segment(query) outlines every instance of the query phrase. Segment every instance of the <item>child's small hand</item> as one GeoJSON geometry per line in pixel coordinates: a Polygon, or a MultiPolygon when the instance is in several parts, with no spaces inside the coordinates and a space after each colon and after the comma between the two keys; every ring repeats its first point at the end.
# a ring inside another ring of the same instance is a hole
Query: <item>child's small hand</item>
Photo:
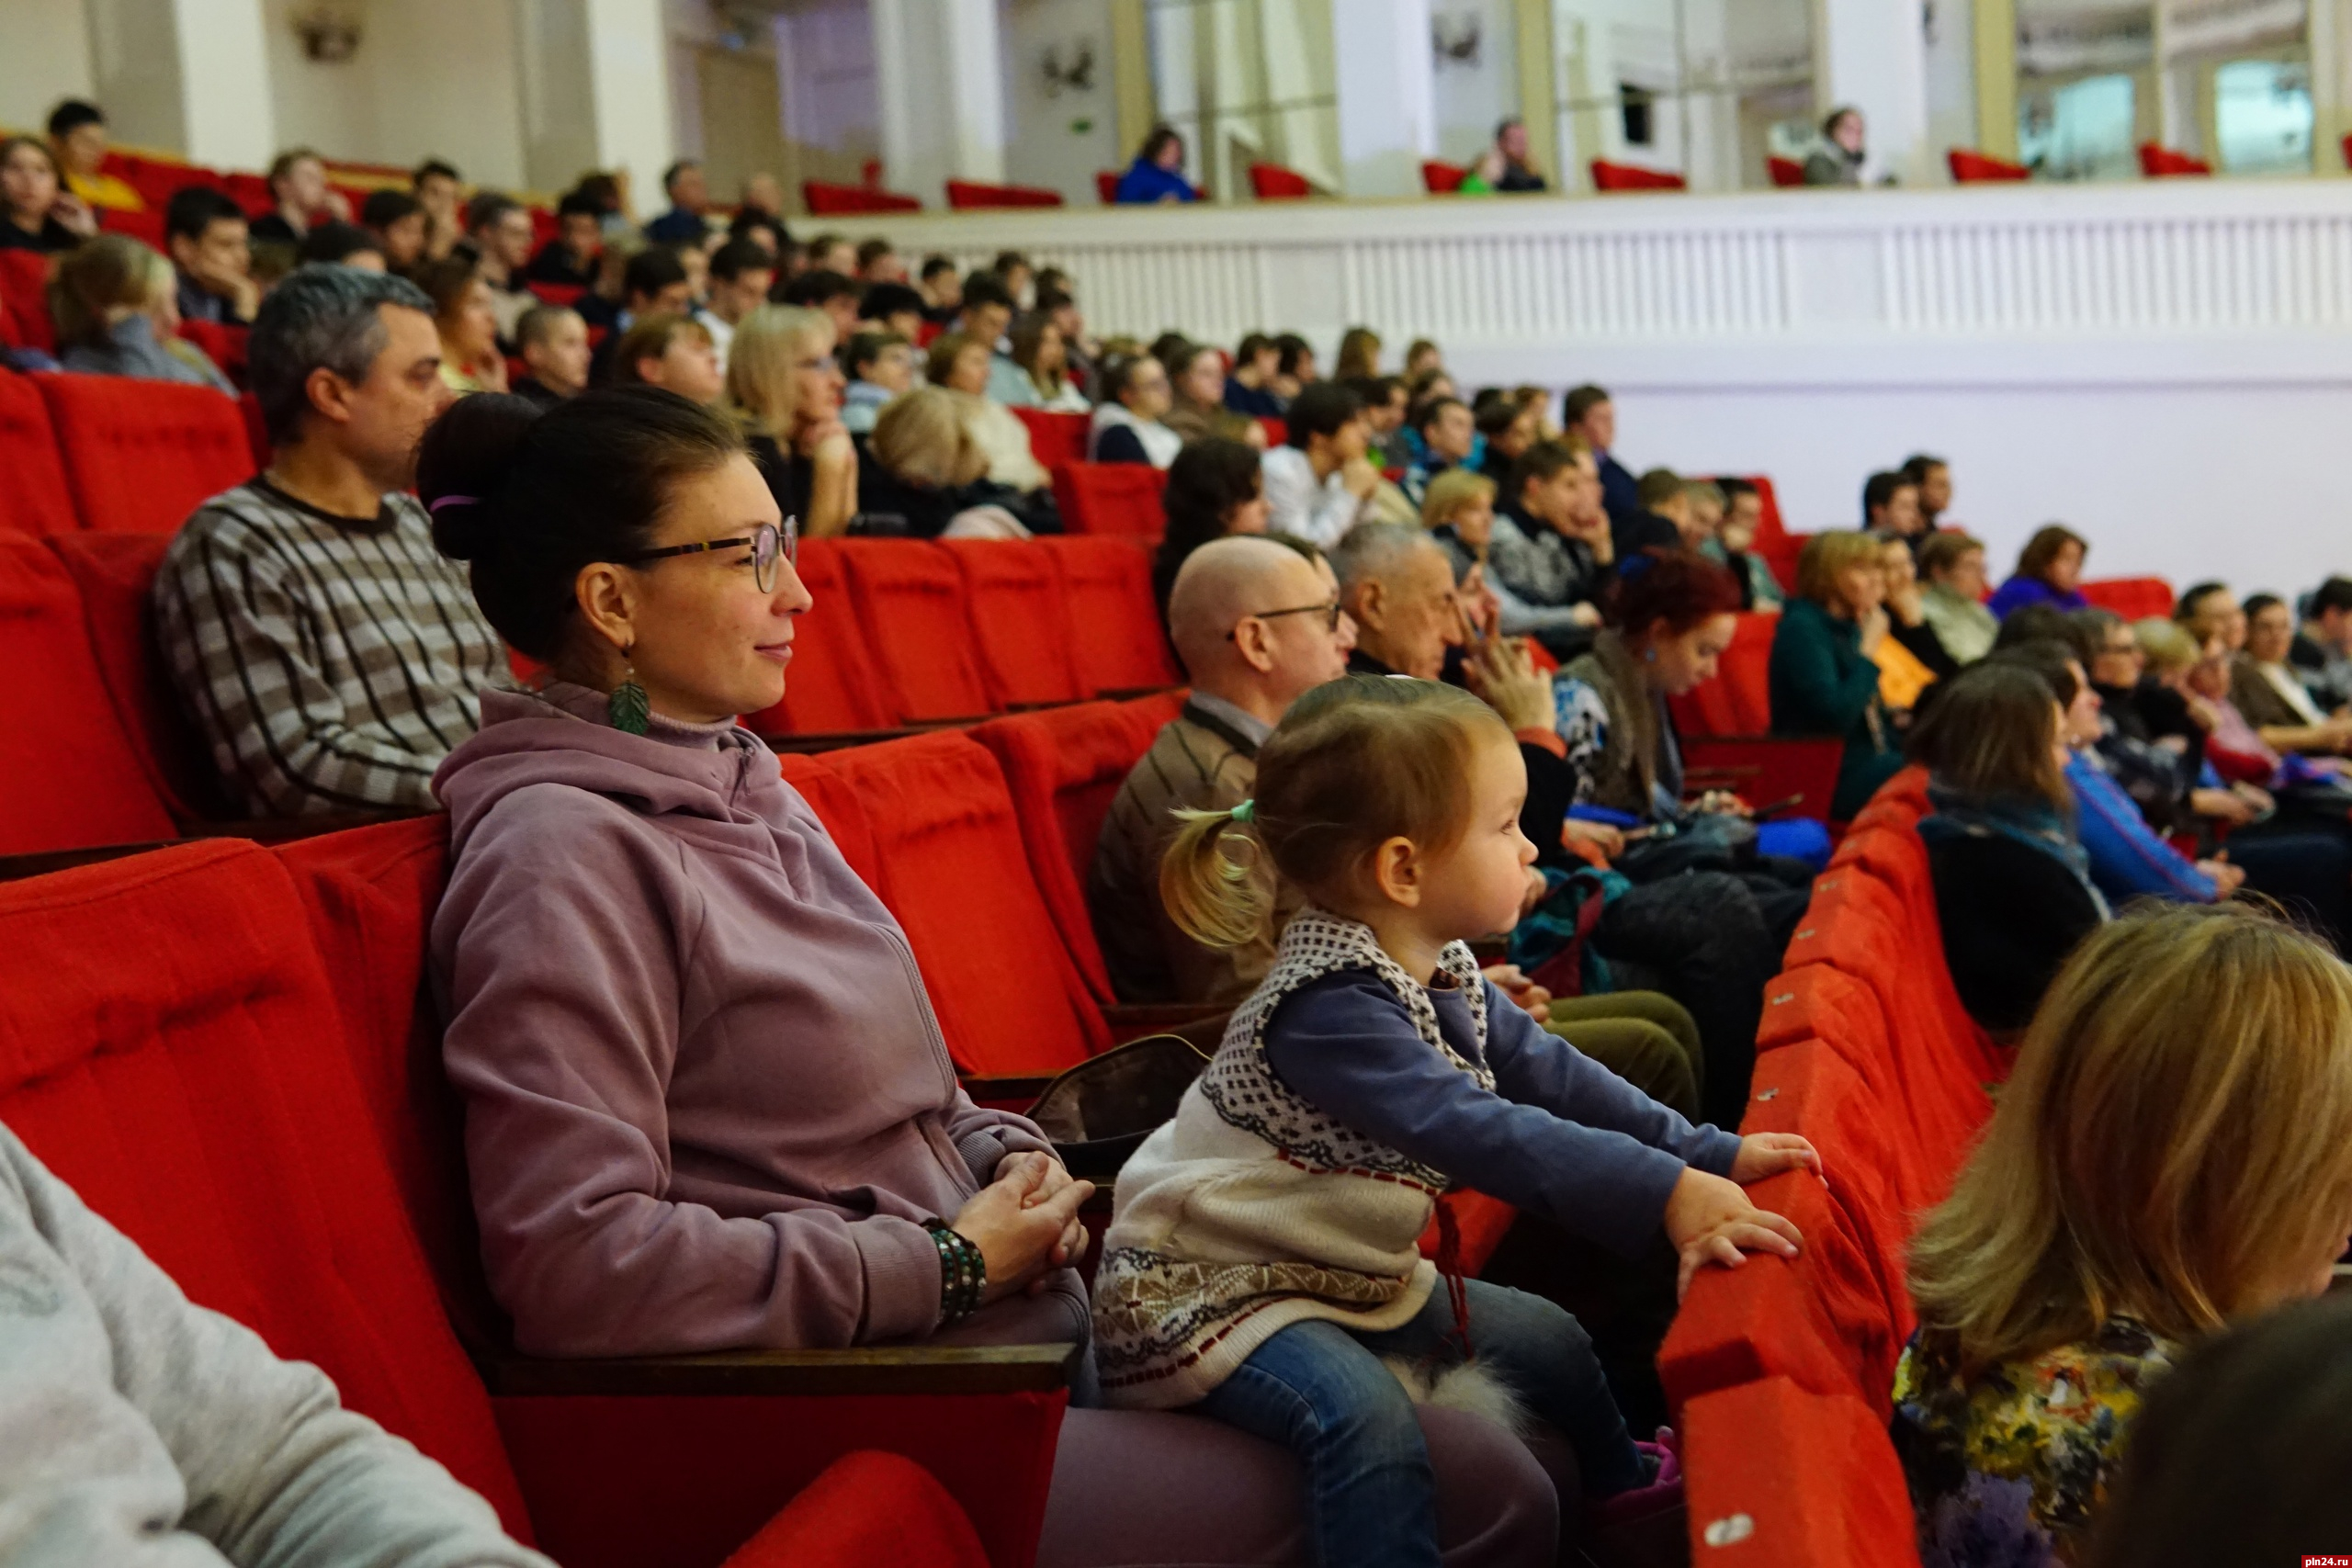
{"type": "Polygon", "coordinates": [[[1795,1258],[1803,1242],[1800,1231],[1785,1217],[1752,1207],[1738,1184],[1694,1168],[1685,1168],[1667,1203],[1664,1226],[1679,1254],[1678,1301],[1699,1268],[1710,1262],[1738,1268],[1747,1251],[1770,1251],[1784,1258],[1795,1258]]]}
{"type": "Polygon", "coordinates": [[[1809,1168],[1819,1174],[1823,1168],[1817,1152],[1805,1137],[1790,1134],[1767,1133],[1744,1136],[1731,1169],[1730,1179],[1744,1186],[1790,1169],[1809,1168]]]}

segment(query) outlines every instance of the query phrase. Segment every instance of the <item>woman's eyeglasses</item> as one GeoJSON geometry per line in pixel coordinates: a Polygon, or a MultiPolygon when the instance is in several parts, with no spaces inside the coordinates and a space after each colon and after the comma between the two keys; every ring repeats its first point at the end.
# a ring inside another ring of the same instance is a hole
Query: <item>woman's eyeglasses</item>
{"type": "Polygon", "coordinates": [[[776,581],[778,559],[797,563],[797,518],[788,517],[780,525],[761,524],[751,536],[652,549],[622,558],[618,564],[638,565],[670,558],[750,546],[755,583],[761,592],[773,592],[776,581]]]}
{"type": "MultiPolygon", "coordinates": [[[[1313,614],[1324,615],[1327,631],[1336,632],[1338,622],[1342,610],[1341,603],[1336,599],[1327,603],[1272,610],[1258,613],[1243,618],[1267,620],[1295,615],[1313,614]]],[[[1225,640],[1237,640],[1239,627],[1238,626],[1225,634],[1225,640]]]]}

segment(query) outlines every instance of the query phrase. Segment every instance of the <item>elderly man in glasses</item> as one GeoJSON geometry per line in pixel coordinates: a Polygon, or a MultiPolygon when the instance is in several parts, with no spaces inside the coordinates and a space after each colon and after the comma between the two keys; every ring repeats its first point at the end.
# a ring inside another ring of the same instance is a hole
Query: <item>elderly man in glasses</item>
{"type": "Polygon", "coordinates": [[[1186,559],[1170,593],[1169,632],[1188,675],[1192,696],[1125,781],[1105,819],[1088,887],[1090,909],[1115,991],[1127,1003],[1235,1003],[1245,998],[1272,965],[1272,935],[1238,950],[1210,950],[1174,928],[1159,897],[1159,861],[1178,824],[1170,813],[1181,808],[1227,810],[1253,793],[1257,751],[1298,695],[1345,672],[1355,628],[1340,608],[1338,582],[1318,553],[1260,536],[1235,536],[1204,546],[1186,559]]]}

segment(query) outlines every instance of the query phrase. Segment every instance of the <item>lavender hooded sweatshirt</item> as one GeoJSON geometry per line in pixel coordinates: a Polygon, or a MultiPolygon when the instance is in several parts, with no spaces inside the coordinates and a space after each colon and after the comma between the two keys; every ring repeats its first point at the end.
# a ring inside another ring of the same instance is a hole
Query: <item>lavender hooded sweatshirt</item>
{"type": "MultiPolygon", "coordinates": [[[[466,1150],[489,1280],[526,1353],[566,1357],[839,1347],[933,1336],[942,1290],[936,1252],[920,1221],[954,1215],[1010,1153],[1050,1148],[1032,1122],[975,1107],[959,1086],[906,938],[757,739],[731,725],[692,727],[657,718],[643,738],[610,728],[602,694],[555,682],[544,695],[485,692],[480,732],[451,753],[434,781],[453,818],[453,874],[430,934],[431,971],[447,1023],[444,1060],[466,1104],[466,1150]]],[[[942,1342],[1082,1342],[1089,1316],[1081,1284],[1066,1269],[1040,1297],[1011,1296],[962,1324],[942,1342]]]]}

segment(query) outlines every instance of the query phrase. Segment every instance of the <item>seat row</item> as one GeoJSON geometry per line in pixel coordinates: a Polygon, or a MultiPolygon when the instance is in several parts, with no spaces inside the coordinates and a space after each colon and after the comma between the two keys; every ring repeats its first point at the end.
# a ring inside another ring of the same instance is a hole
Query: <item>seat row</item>
{"type": "Polygon", "coordinates": [[[1887,1432],[1894,1364],[1916,1323],[1905,1284],[1905,1249],[1917,1220],[1944,1196],[1987,1117],[2010,1060],[1962,1009],[1943,961],[1940,929],[1917,823],[1928,808],[1924,773],[1914,767],[1888,783],[1857,818],[1823,876],[1766,997],[1754,1087],[1741,1131],[1799,1133],[1820,1151],[1824,1172],[1791,1171],[1757,1187],[1757,1202],[1794,1221],[1806,1241],[1797,1259],[1754,1256],[1739,1270],[1708,1269],[1695,1279],[1660,1352],[1659,1371],[1683,1438],[1694,1554],[1729,1568],[1917,1568],[1908,1491],[1887,1432]]]}
{"type": "Polygon", "coordinates": [[[203,500],[250,479],[256,470],[255,448],[245,413],[235,400],[206,388],[115,377],[52,373],[26,376],[0,371],[0,469],[8,479],[0,489],[0,528],[28,535],[62,535],[85,529],[173,534],[203,500]]]}

